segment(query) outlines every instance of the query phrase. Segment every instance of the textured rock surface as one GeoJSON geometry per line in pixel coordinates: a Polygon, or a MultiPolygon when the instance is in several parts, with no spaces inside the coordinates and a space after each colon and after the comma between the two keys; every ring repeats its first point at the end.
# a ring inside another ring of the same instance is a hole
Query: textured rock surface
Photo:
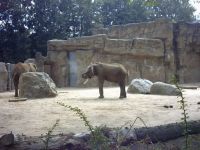
{"type": "Polygon", "coordinates": [[[6,91],[7,89],[8,74],[5,64],[6,63],[0,62],[0,92],[6,91]]]}
{"type": "Polygon", "coordinates": [[[56,97],[57,93],[56,87],[53,81],[49,76],[48,74],[40,72],[29,72],[21,75],[19,81],[19,91],[20,89],[19,95],[20,97],[35,98],[56,97]]]}
{"type": "Polygon", "coordinates": [[[107,35],[102,34],[101,35],[85,36],[77,38],[74,38],[66,40],[52,40],[48,41],[48,50],[55,51],[64,51],[62,50],[70,51],[81,50],[85,50],[97,48],[99,49],[104,47],[104,43],[106,36],[107,35]]]}
{"type": "MultiPolygon", "coordinates": [[[[172,21],[164,19],[159,19],[155,21],[139,23],[132,23],[124,25],[115,25],[108,28],[102,28],[94,30],[95,35],[69,39],[67,40],[52,40],[48,41],[48,52],[51,57],[49,57],[51,61],[55,62],[55,66],[53,70],[52,77],[58,87],[68,86],[70,69],[68,66],[68,56],[71,51],[76,51],[78,55],[81,53],[86,57],[77,56],[77,62],[83,67],[88,65],[88,60],[98,61],[108,63],[120,63],[130,70],[130,78],[145,78],[152,81],[156,81],[169,82],[172,75],[177,75],[181,83],[196,82],[200,82],[200,54],[199,44],[200,42],[200,29],[199,31],[200,24],[196,23],[195,24],[189,23],[173,23],[172,21]],[[92,52],[92,55],[86,56],[86,54],[92,52]]],[[[91,84],[87,84],[87,86],[96,85],[96,82],[91,82],[91,84]]],[[[78,86],[81,85],[80,81],[77,81],[78,86]]]]}
{"type": "Polygon", "coordinates": [[[150,92],[151,94],[166,95],[179,95],[180,93],[178,89],[177,89],[175,85],[173,85],[161,82],[155,82],[151,87],[150,92]]]}
{"type": "Polygon", "coordinates": [[[137,56],[152,57],[160,57],[164,56],[164,50],[163,43],[162,41],[158,39],[140,38],[136,38],[134,39],[107,39],[106,38],[104,51],[118,54],[124,54],[129,53],[127,54],[137,56]]]}
{"type": "Polygon", "coordinates": [[[128,87],[127,92],[130,93],[137,93],[146,94],[150,93],[150,89],[153,84],[151,81],[144,79],[135,79],[133,80],[132,80],[130,85],[128,87]]]}
{"type": "Polygon", "coordinates": [[[68,73],[69,69],[68,62],[68,55],[66,51],[48,51],[48,58],[51,62],[52,61],[50,72],[50,74],[53,80],[56,84],[57,87],[66,87],[68,84],[68,73]]]}

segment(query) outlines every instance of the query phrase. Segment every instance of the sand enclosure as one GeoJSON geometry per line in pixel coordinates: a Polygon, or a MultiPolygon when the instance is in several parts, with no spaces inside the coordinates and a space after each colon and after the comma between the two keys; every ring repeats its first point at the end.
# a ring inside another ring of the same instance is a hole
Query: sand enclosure
{"type": "MultiPolygon", "coordinates": [[[[136,117],[141,117],[148,126],[160,125],[169,123],[180,122],[181,114],[178,101],[180,99],[175,96],[144,95],[140,94],[128,94],[126,99],[119,99],[119,88],[104,88],[104,93],[105,99],[96,99],[99,95],[97,88],[89,88],[85,89],[75,88],[58,89],[59,95],[55,98],[36,99],[19,102],[8,102],[9,99],[13,99],[14,92],[8,92],[0,93],[0,135],[11,131],[15,134],[24,134],[30,136],[36,136],[46,133],[48,129],[55,123],[56,119],[60,119],[59,126],[56,128],[54,133],[80,132],[87,131],[87,129],[82,121],[72,112],[62,106],[58,105],[57,102],[62,102],[68,105],[81,108],[87,116],[92,125],[97,126],[102,125],[106,125],[110,127],[117,127],[121,126],[128,121],[134,121],[136,117]],[[163,105],[172,105],[174,108],[164,108],[163,105]]],[[[200,102],[200,89],[198,88],[197,90],[185,89],[184,93],[188,106],[189,120],[200,120],[200,105],[196,103],[200,102]]],[[[138,121],[135,125],[136,127],[144,125],[138,121]]]]}

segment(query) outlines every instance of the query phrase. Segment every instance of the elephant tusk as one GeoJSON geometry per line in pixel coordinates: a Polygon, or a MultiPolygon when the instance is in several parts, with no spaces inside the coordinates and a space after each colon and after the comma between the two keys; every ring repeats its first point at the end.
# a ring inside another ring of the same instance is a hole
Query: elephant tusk
{"type": "Polygon", "coordinates": [[[83,83],[85,85],[89,80],[90,79],[86,79],[83,83]]]}

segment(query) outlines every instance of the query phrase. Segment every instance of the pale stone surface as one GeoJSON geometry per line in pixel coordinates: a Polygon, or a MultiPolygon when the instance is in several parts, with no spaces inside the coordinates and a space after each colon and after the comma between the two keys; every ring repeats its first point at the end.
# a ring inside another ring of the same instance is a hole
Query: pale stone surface
{"type": "Polygon", "coordinates": [[[6,66],[8,74],[8,81],[7,79],[8,90],[13,90],[14,89],[14,85],[12,77],[12,74],[15,64],[7,63],[6,66]]]}
{"type": "Polygon", "coordinates": [[[175,95],[179,95],[180,93],[180,91],[175,87],[177,86],[161,82],[157,82],[153,83],[153,84],[150,89],[150,93],[152,94],[163,95],[173,95],[171,96],[175,95]]]}
{"type": "Polygon", "coordinates": [[[75,38],[70,39],[66,40],[52,40],[48,41],[48,50],[55,51],[61,51],[66,50],[66,51],[83,50],[94,49],[94,48],[98,49],[102,49],[104,46],[104,41],[106,37],[106,35],[102,34],[100,35],[86,36],[75,38]]]}
{"type": "Polygon", "coordinates": [[[68,84],[68,59],[67,52],[65,51],[48,51],[48,57],[49,61],[52,61],[51,68],[51,76],[57,87],[66,87],[68,84]]]}
{"type": "Polygon", "coordinates": [[[130,51],[132,47],[133,40],[131,39],[107,39],[106,38],[104,51],[107,51],[115,53],[120,53],[118,54],[122,53],[126,53],[130,51]]]}
{"type": "Polygon", "coordinates": [[[164,46],[162,41],[158,39],[139,38],[134,38],[136,39],[107,39],[106,38],[104,51],[119,54],[126,54],[138,56],[151,57],[160,57],[164,56],[164,46]]]}
{"type": "Polygon", "coordinates": [[[177,33],[177,49],[179,56],[178,56],[180,64],[179,65],[181,66],[178,71],[179,73],[180,81],[181,83],[194,82],[199,82],[200,80],[200,68],[199,70],[200,62],[200,56],[198,52],[200,51],[200,32],[199,27],[200,29],[200,24],[184,23],[180,23],[179,26],[179,34],[177,33]]]}
{"type": "Polygon", "coordinates": [[[0,92],[6,91],[7,89],[8,74],[5,63],[1,62],[0,63],[0,92]]]}
{"type": "Polygon", "coordinates": [[[130,93],[135,93],[148,94],[150,93],[150,89],[153,84],[151,81],[144,79],[134,79],[130,82],[132,83],[128,86],[127,92],[130,93]]]}
{"type": "Polygon", "coordinates": [[[19,95],[20,97],[35,98],[55,97],[57,94],[57,92],[55,84],[51,78],[50,78],[48,74],[40,72],[26,72],[28,73],[24,73],[20,76],[19,83],[19,95]]]}

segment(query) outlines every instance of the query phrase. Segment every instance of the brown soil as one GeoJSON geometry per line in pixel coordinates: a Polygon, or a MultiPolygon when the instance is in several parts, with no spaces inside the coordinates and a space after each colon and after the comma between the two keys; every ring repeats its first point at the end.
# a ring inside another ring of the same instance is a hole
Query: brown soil
{"type": "MultiPolygon", "coordinates": [[[[57,104],[57,102],[63,102],[74,107],[76,106],[83,110],[91,124],[95,126],[104,125],[111,127],[117,127],[121,126],[128,121],[134,121],[136,117],[140,117],[143,119],[147,126],[152,126],[176,122],[180,122],[181,114],[180,106],[177,101],[181,99],[176,96],[144,95],[140,94],[128,94],[126,99],[119,99],[119,88],[104,88],[104,99],[97,99],[98,95],[98,88],[87,89],[67,88],[65,89],[58,89],[58,96],[55,98],[33,99],[29,99],[26,101],[12,102],[8,102],[9,100],[14,98],[14,92],[8,92],[0,93],[0,135],[11,131],[15,134],[24,134],[28,136],[38,136],[47,132],[48,129],[55,123],[56,119],[60,119],[59,126],[55,130],[54,134],[73,132],[77,133],[80,132],[87,131],[87,129],[82,121],[76,116],[74,112],[71,112],[67,109],[57,104]],[[163,107],[165,106],[171,106],[169,107],[163,107]]],[[[186,99],[188,106],[189,120],[200,120],[200,105],[196,103],[200,102],[200,88],[196,90],[188,89],[184,90],[184,96],[186,99]]],[[[136,127],[144,125],[138,121],[135,125],[136,127]]]]}

